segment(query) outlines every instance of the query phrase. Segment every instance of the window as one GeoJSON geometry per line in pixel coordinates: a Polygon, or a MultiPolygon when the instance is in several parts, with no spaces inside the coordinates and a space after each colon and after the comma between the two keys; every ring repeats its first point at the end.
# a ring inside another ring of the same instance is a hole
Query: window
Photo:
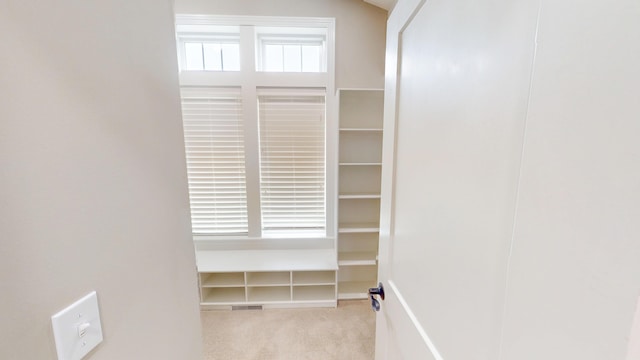
{"type": "Polygon", "coordinates": [[[325,231],[325,101],[324,92],[315,94],[300,95],[300,91],[291,91],[291,95],[278,95],[265,91],[259,91],[258,99],[259,107],[261,177],[260,182],[262,213],[262,224],[263,234],[294,230],[310,233],[325,231]]]}
{"type": "Polygon", "coordinates": [[[244,133],[240,88],[225,89],[205,88],[183,88],[181,92],[188,179],[192,219],[193,234],[248,234],[245,168],[244,133]]]}
{"type": "Polygon", "coordinates": [[[226,71],[240,71],[239,43],[226,43],[206,41],[196,41],[193,40],[184,42],[186,70],[226,71]]]}
{"type": "Polygon", "coordinates": [[[256,29],[258,49],[257,48],[259,70],[270,72],[326,72],[326,32],[316,28],[290,28],[260,27],[256,29]]]}
{"type": "Polygon", "coordinates": [[[335,228],[331,206],[327,199],[333,195],[333,186],[326,180],[334,177],[336,165],[328,154],[327,132],[332,112],[328,110],[333,105],[333,19],[178,16],[176,29],[180,63],[180,79],[193,232],[196,239],[211,239],[235,237],[258,238],[286,238],[325,237],[335,228]]]}
{"type": "Polygon", "coordinates": [[[240,29],[238,26],[228,26],[184,25],[178,39],[179,57],[181,70],[192,71],[240,71],[240,41],[239,37],[240,29]]]}

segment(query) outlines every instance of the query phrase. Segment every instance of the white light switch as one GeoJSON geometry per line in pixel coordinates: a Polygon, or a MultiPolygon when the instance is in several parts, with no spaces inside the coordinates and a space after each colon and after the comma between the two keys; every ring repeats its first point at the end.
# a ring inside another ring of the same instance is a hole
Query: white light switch
{"type": "Polygon", "coordinates": [[[97,293],[94,291],[52,316],[52,323],[58,359],[61,360],[80,360],[95,347],[102,342],[103,338],[98,306],[97,293]]]}

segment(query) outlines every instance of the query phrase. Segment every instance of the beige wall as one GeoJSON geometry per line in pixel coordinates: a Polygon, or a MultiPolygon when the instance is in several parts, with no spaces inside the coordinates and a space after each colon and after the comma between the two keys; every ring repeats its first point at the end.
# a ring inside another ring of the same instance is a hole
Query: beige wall
{"type": "Polygon", "coordinates": [[[315,17],[336,17],[336,88],[384,88],[384,66],[386,23],[387,12],[381,9],[360,0],[290,0],[268,1],[244,0],[175,0],[175,13],[182,14],[248,15],[259,16],[292,16],[315,17]]]}
{"type": "Polygon", "coordinates": [[[0,359],[56,359],[49,317],[95,288],[99,296],[105,340],[93,354],[92,359],[201,359],[201,345],[194,256],[190,233],[188,201],[177,83],[177,69],[172,21],[173,11],[169,1],[140,0],[84,1],[57,0],[40,2],[8,1],[0,2],[0,203],[0,359]]]}

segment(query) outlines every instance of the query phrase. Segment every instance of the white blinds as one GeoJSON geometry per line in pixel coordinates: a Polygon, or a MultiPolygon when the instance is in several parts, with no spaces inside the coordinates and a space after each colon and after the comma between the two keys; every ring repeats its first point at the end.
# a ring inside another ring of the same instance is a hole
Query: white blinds
{"type": "Polygon", "coordinates": [[[275,233],[292,231],[298,234],[306,230],[324,235],[325,231],[325,100],[324,91],[311,91],[305,92],[298,89],[289,91],[287,96],[281,90],[277,92],[261,89],[258,93],[260,140],[261,179],[260,183],[263,233],[275,233]]]}
{"type": "Polygon", "coordinates": [[[244,234],[248,233],[245,167],[244,132],[240,88],[196,88],[186,87],[181,89],[182,106],[192,222],[192,230],[194,234],[244,234]]]}

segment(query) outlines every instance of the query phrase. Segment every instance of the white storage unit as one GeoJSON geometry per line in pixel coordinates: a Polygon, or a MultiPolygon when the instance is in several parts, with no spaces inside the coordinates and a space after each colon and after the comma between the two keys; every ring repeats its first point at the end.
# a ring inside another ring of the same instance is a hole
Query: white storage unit
{"type": "Polygon", "coordinates": [[[339,94],[339,167],[338,196],[338,262],[339,266],[338,283],[338,299],[357,299],[366,298],[368,288],[376,286],[379,227],[381,163],[383,115],[383,91],[375,89],[340,89],[339,94]]]}
{"type": "Polygon", "coordinates": [[[233,306],[261,306],[265,308],[322,307],[335,307],[337,303],[337,266],[334,250],[258,250],[216,251],[197,251],[196,254],[202,309],[229,309],[233,306]]]}

